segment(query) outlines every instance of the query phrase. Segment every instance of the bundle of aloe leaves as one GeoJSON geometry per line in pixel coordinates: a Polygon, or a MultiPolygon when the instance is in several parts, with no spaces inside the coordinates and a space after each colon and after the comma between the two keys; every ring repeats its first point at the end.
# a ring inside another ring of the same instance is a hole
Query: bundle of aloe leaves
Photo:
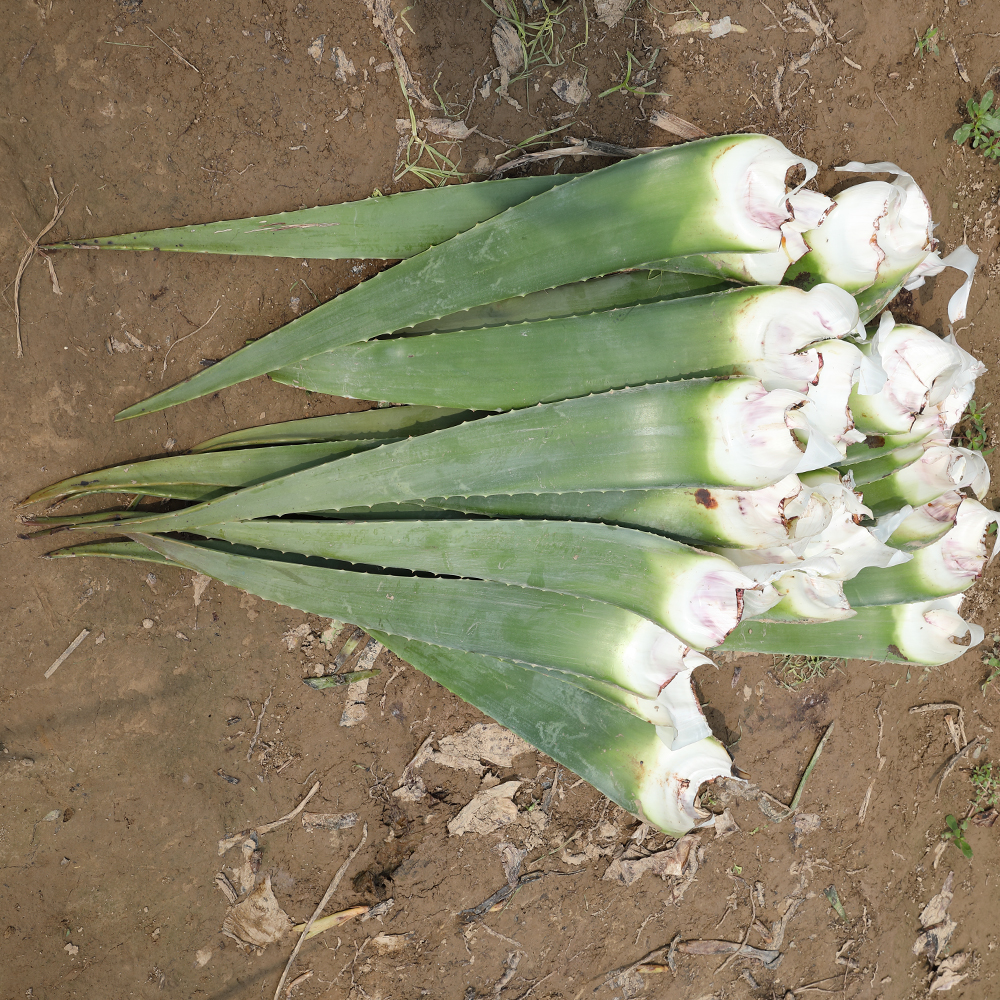
{"type": "Polygon", "coordinates": [[[586,779],[620,805],[666,832],[679,835],[707,819],[697,797],[704,783],[731,772],[733,761],[707,725],[692,679],[714,649],[944,664],[984,637],[958,615],[963,593],[984,569],[994,514],[981,504],[990,479],[982,454],[949,443],[984,368],[951,338],[895,322],[884,307],[902,287],[914,287],[950,263],[968,275],[948,307],[952,322],[963,315],[976,258],[965,247],[943,260],[936,254],[929,205],[912,177],[890,163],[846,166],[895,176],[856,184],[831,199],[806,187],[817,168],[767,136],[737,135],[701,140],[648,153],[588,174],[480,182],[266,217],[63,243],[58,246],[402,261],[193,377],[119,414],[135,418],[261,375],[315,392],[383,401],[376,409],[242,430],[208,440],[188,454],[140,461],[63,480],[28,497],[28,503],[104,494],[132,495],[126,508],[29,518],[44,531],[100,532],[112,537],[57,550],[54,557],[104,556],[177,565],[302,611],[353,622],[407,661],[586,779]]]}

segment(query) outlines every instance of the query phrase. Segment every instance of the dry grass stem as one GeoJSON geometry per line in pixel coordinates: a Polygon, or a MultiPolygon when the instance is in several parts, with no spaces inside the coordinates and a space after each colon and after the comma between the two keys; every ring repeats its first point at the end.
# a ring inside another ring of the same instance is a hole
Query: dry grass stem
{"type": "MultiPolygon", "coordinates": [[[[273,687],[262,705],[261,711],[256,721],[256,729],[249,746],[246,758],[247,762],[250,762],[253,750],[260,735],[263,718],[273,693],[273,687]]],[[[252,705],[248,700],[248,705],[253,712],[252,705]]]]}
{"type": "Polygon", "coordinates": [[[167,42],[147,26],[147,30],[168,49],[180,62],[200,75],[200,71],[195,65],[185,58],[181,52],[174,46],[167,42]]]}
{"type": "Polygon", "coordinates": [[[939,798],[944,782],[960,759],[967,754],[970,749],[979,742],[978,734],[963,747],[948,759],[942,767],[934,797],[935,801],[939,798]]]}
{"type": "Polygon", "coordinates": [[[312,927],[324,909],[343,878],[350,864],[361,850],[367,840],[368,830],[367,821],[363,827],[362,837],[357,847],[353,850],[337,872],[320,902],[306,923],[289,957],[274,994],[273,1000],[278,1000],[294,961],[312,927]]]}
{"type": "Polygon", "coordinates": [[[257,828],[257,833],[262,834],[270,832],[299,815],[309,801],[320,789],[320,782],[316,781],[306,795],[292,811],[277,820],[263,826],[257,828]]]}
{"type": "Polygon", "coordinates": [[[220,307],[221,300],[217,300],[215,308],[207,320],[198,328],[185,336],[180,338],[170,345],[164,356],[161,372],[161,381],[162,381],[166,370],[168,357],[171,352],[178,344],[200,332],[207,327],[217,313],[220,307]]]}
{"type": "Polygon", "coordinates": [[[440,107],[426,98],[417,84],[404,58],[401,46],[393,27],[395,18],[388,0],[375,0],[371,6],[374,24],[381,32],[385,43],[389,50],[406,95],[431,111],[441,111],[440,107]]]}
{"type": "Polygon", "coordinates": [[[90,633],[88,629],[83,629],[72,642],[56,660],[52,664],[46,671],[44,675],[45,680],[49,679],[62,664],[79,646],[87,637],[90,633]]]}
{"type": "MultiPolygon", "coordinates": [[[[78,186],[76,184],[65,198],[61,200],[51,176],[48,181],[56,199],[56,205],[50,222],[45,226],[34,240],[28,240],[29,246],[22,257],[15,277],[13,294],[17,345],[16,354],[18,358],[23,357],[23,346],[21,333],[19,295],[21,281],[24,273],[32,258],[39,249],[38,245],[41,239],[52,229],[62,216],[69,201],[78,186]]],[[[50,263],[50,273],[52,277],[54,290],[59,294],[58,283],[54,275],[54,269],[50,263]]]]}

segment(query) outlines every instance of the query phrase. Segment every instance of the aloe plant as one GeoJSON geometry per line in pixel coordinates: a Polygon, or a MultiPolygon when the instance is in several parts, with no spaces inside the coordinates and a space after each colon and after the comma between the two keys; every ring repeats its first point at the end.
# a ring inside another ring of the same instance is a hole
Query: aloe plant
{"type": "Polygon", "coordinates": [[[781,227],[794,213],[794,195],[786,190],[785,177],[789,168],[804,161],[767,136],[741,135],[701,140],[647,154],[571,179],[377,275],[182,383],[118,414],[122,420],[183,402],[346,344],[361,341],[466,309],[598,275],[640,266],[646,261],[695,252],[777,250],[781,241],[781,227]]]}

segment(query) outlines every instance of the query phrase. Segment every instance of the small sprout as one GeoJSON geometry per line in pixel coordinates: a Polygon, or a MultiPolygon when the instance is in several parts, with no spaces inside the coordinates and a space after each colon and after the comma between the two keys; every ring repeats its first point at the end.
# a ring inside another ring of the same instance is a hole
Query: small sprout
{"type": "Polygon", "coordinates": [[[653,67],[660,50],[656,48],[647,66],[643,66],[631,51],[627,51],[627,60],[624,70],[624,76],[621,83],[606,90],[597,96],[599,100],[614,93],[622,92],[635,95],[641,99],[649,95],[666,97],[670,95],[663,92],[653,91],[648,88],[657,82],[651,77],[653,67]],[[634,81],[632,77],[633,69],[637,69],[634,81]]]}
{"type": "Polygon", "coordinates": [[[943,841],[953,841],[965,857],[971,861],[973,856],[972,848],[965,839],[964,834],[968,824],[968,819],[959,820],[952,814],[948,814],[945,818],[947,829],[940,835],[943,841]]]}
{"type": "Polygon", "coordinates": [[[972,810],[974,812],[996,808],[1000,799],[1000,770],[995,769],[993,762],[985,762],[975,767],[971,773],[970,778],[973,785],[975,795],[972,810]]]}
{"type": "Polygon", "coordinates": [[[957,426],[954,439],[956,444],[973,450],[980,451],[985,455],[991,453],[993,449],[986,450],[986,446],[990,441],[990,434],[984,422],[984,413],[993,404],[989,403],[981,406],[973,399],[969,403],[965,413],[957,426]]]}
{"type": "Polygon", "coordinates": [[[743,867],[734,863],[731,869],[732,873],[738,875],[742,875],[743,871],[743,867]]]}
{"type": "Polygon", "coordinates": [[[815,680],[823,678],[833,670],[843,667],[845,662],[843,659],[824,656],[794,655],[787,655],[777,659],[772,677],[780,686],[788,690],[795,690],[815,680]]]}
{"type": "Polygon", "coordinates": [[[916,39],[916,43],[913,55],[920,58],[922,62],[929,52],[935,56],[939,55],[939,49],[937,43],[938,33],[938,29],[932,25],[925,32],[923,36],[918,35],[914,28],[914,32],[916,39]]]}
{"type": "Polygon", "coordinates": [[[981,685],[981,692],[985,695],[988,686],[995,680],[1000,677],[1000,658],[995,655],[987,655],[983,657],[983,662],[990,668],[990,673],[981,685]]]}
{"type": "Polygon", "coordinates": [[[827,899],[840,918],[846,922],[849,919],[835,887],[832,885],[824,890],[823,894],[827,899]]]}
{"type": "Polygon", "coordinates": [[[971,136],[973,149],[980,149],[985,157],[996,160],[1000,157],[1000,109],[991,110],[994,93],[992,89],[985,93],[979,104],[970,98],[966,105],[971,121],[961,126],[954,134],[954,141],[962,146],[971,136]]]}

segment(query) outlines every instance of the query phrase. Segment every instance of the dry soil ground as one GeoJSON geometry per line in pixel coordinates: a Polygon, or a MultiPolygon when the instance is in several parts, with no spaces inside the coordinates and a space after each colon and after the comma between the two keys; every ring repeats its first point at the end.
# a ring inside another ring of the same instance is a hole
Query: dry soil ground
{"type": "MultiPolygon", "coordinates": [[[[227,901],[212,881],[222,865],[218,838],[281,817],[319,780],[309,811],[359,814],[357,825],[335,832],[305,829],[298,818],[261,838],[260,872],[292,919],[306,919],[367,823],[368,838],[329,909],[394,901],[382,917],[352,921],[304,946],[291,976],[312,972],[293,992],[308,997],[784,997],[913,998],[927,992],[928,961],[912,954],[921,909],[954,870],[952,950],[972,953],[953,995],[981,999],[997,993],[997,828],[970,826],[971,864],[953,846],[931,867],[946,815],[969,807],[971,765],[994,759],[1000,684],[980,690],[999,626],[995,568],[973,588],[967,607],[988,632],[985,646],[938,670],[854,662],[796,689],[778,685],[770,658],[725,659],[699,680],[714,723],[751,779],[787,801],[824,727],[837,722],[801,804],[820,826],[796,839],[790,822],[770,824],[752,803],[733,808],[741,831],[719,840],[703,832],[696,878],[685,889],[649,874],[626,887],[601,877],[639,823],[563,772],[533,751],[490,773],[522,780],[519,821],[502,833],[448,837],[446,825],[481,784],[477,772],[424,764],[425,799],[409,804],[390,794],[423,740],[462,732],[482,716],[385,653],[360,725],[340,727],[344,692],[312,692],[301,679],[334,657],[315,634],[283,639],[304,617],[212,584],[197,599],[191,575],[136,564],[42,561],[50,540],[23,541],[15,503],[40,486],[76,472],[186,447],[226,429],[361,406],[257,381],[152,417],[114,426],[112,413],[372,274],[371,264],[83,251],[51,255],[60,294],[43,260],[30,263],[20,292],[24,357],[15,357],[12,281],[26,244],[53,216],[53,184],[69,203],[49,238],[96,235],[286,210],[418,186],[413,174],[398,179],[396,119],[409,116],[383,40],[363,0],[7,0],[0,43],[0,173],[4,383],[0,428],[3,477],[0,698],[0,998],[272,997],[291,944],[248,955],[220,932],[227,901]],[[764,947],[774,922],[800,897],[772,972],[753,959],[678,955],[676,974],[649,969],[607,978],[673,938],[742,940],[756,916],[749,944],[764,947]],[[961,762],[935,798],[936,771],[954,750],[940,712],[909,714],[912,706],[945,701],[962,705],[967,738],[980,737],[981,757],[961,762]],[[506,885],[499,843],[529,847],[523,870],[548,873],[522,886],[504,908],[467,922],[458,915],[506,885]],[[91,633],[49,680],[44,671],[84,627],[91,633]],[[833,885],[844,910],[839,915],[823,892],[833,885]],[[255,746],[256,718],[270,697],[255,746]],[[322,36],[321,61],[307,50],[322,36]]],[[[950,141],[969,96],[980,96],[1000,60],[996,0],[834,0],[800,7],[827,25],[819,35],[782,0],[713,1],[704,13],[746,29],[716,38],[670,33],[695,7],[639,0],[613,28],[597,18],[609,5],[586,0],[557,4],[559,51],[508,90],[522,110],[479,87],[497,63],[489,40],[497,15],[479,0],[394,0],[402,50],[422,90],[479,131],[458,145],[436,140],[463,173],[491,170],[514,145],[548,130],[637,147],[674,141],[648,118],[666,109],[713,133],[765,130],[820,163],[821,191],[843,182],[830,168],[851,159],[896,161],[912,171],[930,199],[945,250],[967,239],[984,261],[959,341],[997,371],[997,165],[950,141]],[[669,97],[599,93],[621,82],[629,51],[669,97]],[[585,70],[590,99],[578,107],[558,99],[551,85],[585,70]],[[914,56],[915,37],[936,26],[939,52],[914,56]]],[[[944,275],[914,295],[908,314],[946,333],[945,303],[957,280],[944,275]]],[[[998,399],[992,374],[977,393],[982,404],[998,399]]],[[[563,171],[599,164],[562,161],[563,171]]]]}

